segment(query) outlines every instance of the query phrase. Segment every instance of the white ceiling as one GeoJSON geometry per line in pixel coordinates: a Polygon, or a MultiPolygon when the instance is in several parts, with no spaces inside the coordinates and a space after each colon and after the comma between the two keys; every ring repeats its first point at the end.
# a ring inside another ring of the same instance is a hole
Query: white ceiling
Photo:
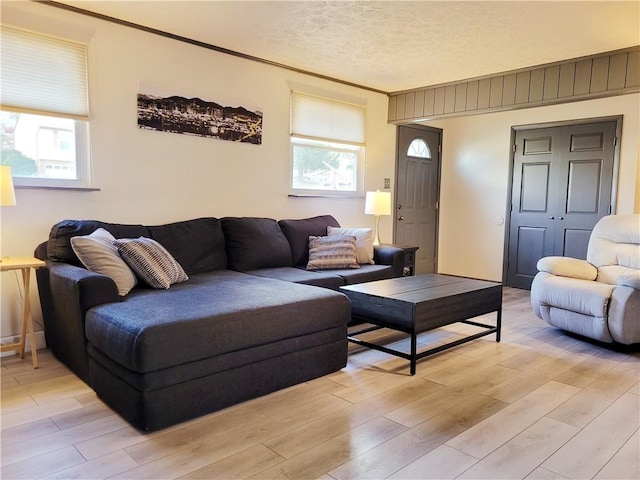
{"type": "Polygon", "coordinates": [[[204,1],[190,0],[168,1],[82,1],[59,2],[300,69],[387,92],[392,92],[476,77],[624,48],[640,44],[640,1],[481,1],[330,1],[318,0],[296,1],[204,1]]]}

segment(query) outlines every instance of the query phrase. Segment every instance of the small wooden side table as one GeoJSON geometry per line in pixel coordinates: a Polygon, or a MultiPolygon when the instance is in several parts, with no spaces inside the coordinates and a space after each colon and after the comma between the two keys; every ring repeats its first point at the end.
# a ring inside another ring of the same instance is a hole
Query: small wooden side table
{"type": "Polygon", "coordinates": [[[26,341],[26,335],[28,330],[31,348],[33,368],[38,368],[38,363],[36,349],[36,344],[29,296],[30,292],[30,287],[31,269],[39,268],[46,266],[45,262],[33,257],[3,257],[0,263],[0,271],[20,270],[22,272],[23,288],[23,313],[20,342],[0,346],[0,352],[11,351],[18,351],[21,359],[24,358],[26,341]]]}
{"type": "Polygon", "coordinates": [[[391,246],[398,248],[403,249],[405,253],[404,270],[404,276],[411,276],[415,275],[416,259],[416,251],[420,248],[417,246],[400,245],[392,244],[385,244],[391,246]]]}

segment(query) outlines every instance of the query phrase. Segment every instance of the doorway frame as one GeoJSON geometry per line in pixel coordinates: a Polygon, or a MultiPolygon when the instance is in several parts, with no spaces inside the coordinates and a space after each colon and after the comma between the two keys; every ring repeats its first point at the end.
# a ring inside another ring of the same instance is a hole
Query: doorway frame
{"type": "Polygon", "coordinates": [[[609,214],[615,214],[617,211],[617,199],[619,175],[620,151],[623,115],[615,115],[611,116],[586,118],[519,125],[511,126],[510,143],[510,155],[508,179],[506,209],[503,252],[503,264],[502,283],[506,286],[507,282],[509,255],[510,232],[511,228],[513,180],[515,157],[515,140],[517,131],[547,128],[552,128],[603,122],[616,122],[616,142],[614,146],[614,158],[610,204],[610,210],[609,214]]]}
{"type": "Polygon", "coordinates": [[[413,128],[438,134],[440,139],[438,148],[439,162],[437,177],[435,219],[434,261],[434,273],[439,273],[439,231],[441,184],[442,167],[444,146],[444,129],[415,123],[396,124],[395,166],[394,173],[393,212],[393,220],[392,233],[393,243],[396,244],[397,224],[397,210],[398,200],[397,196],[398,188],[399,152],[400,136],[398,132],[400,127],[406,127],[413,128]]]}

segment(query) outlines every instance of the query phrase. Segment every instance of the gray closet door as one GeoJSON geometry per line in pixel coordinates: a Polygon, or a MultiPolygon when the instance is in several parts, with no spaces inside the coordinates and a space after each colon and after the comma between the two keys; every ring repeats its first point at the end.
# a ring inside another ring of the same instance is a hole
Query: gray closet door
{"type": "Polygon", "coordinates": [[[613,181],[616,121],[522,130],[516,131],[513,176],[507,276],[507,286],[529,289],[533,278],[537,272],[536,264],[541,257],[553,255],[585,259],[589,237],[594,225],[601,217],[610,213],[613,181]]]}

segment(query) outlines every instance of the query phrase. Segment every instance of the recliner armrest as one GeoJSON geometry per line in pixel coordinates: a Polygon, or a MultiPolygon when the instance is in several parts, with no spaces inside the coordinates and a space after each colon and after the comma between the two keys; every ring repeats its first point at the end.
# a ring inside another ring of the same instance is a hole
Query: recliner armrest
{"type": "Polygon", "coordinates": [[[568,257],[552,256],[541,258],[537,263],[537,267],[538,271],[550,273],[559,276],[593,281],[597,278],[598,272],[597,268],[593,265],[585,260],[568,257]]]}
{"type": "Polygon", "coordinates": [[[374,263],[382,265],[389,265],[393,267],[394,277],[399,277],[403,276],[404,262],[404,258],[405,254],[403,249],[386,245],[378,245],[374,247],[374,263]]]}

